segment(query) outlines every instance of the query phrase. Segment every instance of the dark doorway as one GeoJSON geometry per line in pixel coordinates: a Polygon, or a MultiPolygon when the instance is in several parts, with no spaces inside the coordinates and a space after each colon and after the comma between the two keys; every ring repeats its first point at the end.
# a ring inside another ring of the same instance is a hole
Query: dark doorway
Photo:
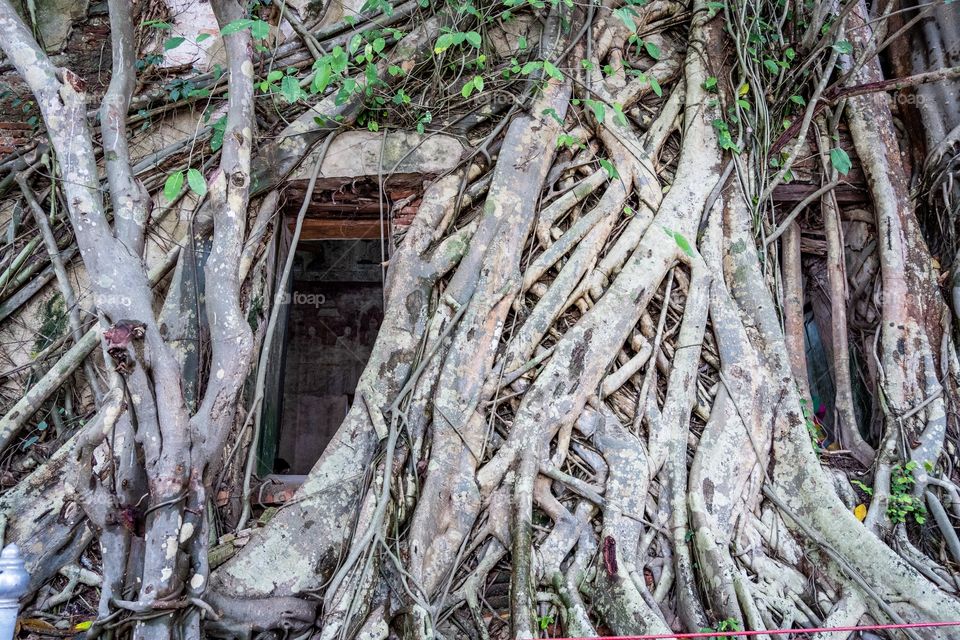
{"type": "Polygon", "coordinates": [[[276,418],[274,434],[265,433],[260,462],[274,461],[273,465],[262,464],[261,469],[275,473],[297,475],[308,473],[332,438],[353,401],[357,383],[369,356],[383,317],[382,244],[379,239],[323,239],[302,241],[297,249],[291,288],[287,296],[287,318],[279,387],[274,410],[276,418]]]}

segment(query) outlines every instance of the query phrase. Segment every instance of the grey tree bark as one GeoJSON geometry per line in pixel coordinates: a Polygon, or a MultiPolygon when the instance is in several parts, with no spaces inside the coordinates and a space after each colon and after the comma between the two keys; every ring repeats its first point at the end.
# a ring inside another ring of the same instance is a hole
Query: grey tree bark
{"type": "MultiPolygon", "coordinates": [[[[224,564],[210,571],[210,495],[224,449],[240,447],[237,409],[257,348],[245,315],[244,282],[265,225],[247,225],[252,197],[272,189],[317,142],[374,114],[370,98],[422,83],[419,100],[429,101],[445,82],[467,97],[462,70],[484,67],[440,39],[460,34],[465,48],[495,29],[478,15],[397,6],[390,16],[411,29],[368,44],[390,51],[343,76],[368,88],[345,97],[334,87],[297,115],[277,139],[259,146],[254,101],[255,56],[249,29],[224,35],[228,80],[226,129],[219,163],[209,175],[200,231],[213,229],[212,249],[204,271],[210,346],[197,405],[187,399],[180,355],[154,312],[157,277],[142,264],[150,197],[131,166],[126,121],[134,85],[133,23],[123,2],[110,2],[114,73],[100,112],[109,205],[103,199],[83,88],[71,72],[54,67],[6,0],[0,0],[4,50],[37,97],[58,162],[76,243],[92,280],[111,383],[98,415],[45,464],[0,499],[18,540],[48,526],[57,542],[25,549],[38,580],[50,575],[96,531],[104,576],[95,635],[128,624],[137,638],[250,637],[261,632],[325,638],[428,638],[661,633],[716,627],[765,631],[786,626],[960,620],[952,570],[960,545],[950,520],[960,516],[955,467],[957,363],[951,319],[920,232],[897,134],[877,53],[886,36],[862,0],[844,2],[831,17],[818,6],[785,10],[766,2],[554,5],[524,8],[539,25],[539,41],[524,63],[498,58],[498,74],[523,78],[502,120],[491,110],[456,111],[446,127],[470,118],[489,128],[463,130],[475,150],[452,172],[432,181],[387,270],[385,317],[348,415],[296,496],[224,564]],[[812,259],[827,260],[832,353],[840,424],[833,436],[853,454],[820,450],[806,362],[804,267],[812,259]],[[849,151],[862,165],[873,212],[868,224],[880,277],[853,288],[848,280],[844,226],[852,221],[833,193],[849,151]],[[873,363],[860,372],[881,420],[879,439],[856,421],[850,350],[876,343],[873,363]],[[811,132],[810,194],[787,216],[775,204],[778,189],[801,164],[811,132]],[[142,537],[121,517],[137,500],[147,500],[142,537]],[[831,134],[844,122],[854,145],[840,155],[831,134]]],[[[96,332],[76,340],[74,354],[2,418],[2,443],[8,443],[99,339],[96,332]]],[[[360,30],[348,24],[307,37],[311,60],[353,40],[360,30]]],[[[221,29],[249,15],[235,0],[212,0],[221,29]]],[[[906,631],[910,638],[949,638],[950,629],[906,631]]],[[[931,70],[913,83],[949,80],[950,70],[931,70]]]]}

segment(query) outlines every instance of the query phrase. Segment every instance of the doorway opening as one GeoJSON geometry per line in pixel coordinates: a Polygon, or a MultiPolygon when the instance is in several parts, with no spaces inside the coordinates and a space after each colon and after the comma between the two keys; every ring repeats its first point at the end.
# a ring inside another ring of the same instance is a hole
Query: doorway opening
{"type": "Polygon", "coordinates": [[[277,383],[275,391],[266,398],[260,452],[260,474],[304,475],[309,472],[333,437],[354,400],[357,384],[371,352],[383,315],[382,245],[378,232],[376,238],[316,238],[316,234],[306,234],[297,247],[292,276],[285,298],[285,323],[278,341],[283,347],[272,375],[277,383]]]}
{"type": "Polygon", "coordinates": [[[274,468],[274,473],[306,474],[329,443],[353,402],[357,384],[368,359],[383,316],[383,285],[381,275],[381,244],[379,240],[361,239],[357,240],[317,240],[304,242],[298,247],[288,315],[280,434],[274,468]]]}
{"type": "Polygon", "coordinates": [[[370,356],[384,313],[384,271],[393,249],[404,236],[420,206],[425,182],[454,167],[462,152],[462,144],[453,137],[438,146],[436,136],[425,139],[416,134],[390,135],[367,132],[347,132],[336,137],[329,149],[317,147],[288,178],[271,258],[273,285],[283,287],[283,301],[267,355],[256,471],[262,481],[257,500],[263,504],[283,503],[316,464],[335,435],[355,398],[358,382],[370,356]],[[300,206],[308,198],[291,277],[284,284],[278,282],[288,257],[300,206]],[[395,168],[387,179],[382,176],[383,166],[395,168]],[[316,163],[322,163],[319,175],[310,175],[316,163]],[[311,178],[316,187],[308,193],[311,178]]]}

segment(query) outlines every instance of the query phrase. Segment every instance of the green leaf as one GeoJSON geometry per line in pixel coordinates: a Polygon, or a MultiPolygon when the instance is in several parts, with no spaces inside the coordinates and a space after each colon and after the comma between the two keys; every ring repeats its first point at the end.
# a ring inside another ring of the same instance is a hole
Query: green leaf
{"type": "Polygon", "coordinates": [[[763,61],[763,65],[768,72],[772,74],[776,74],[779,72],[779,68],[774,60],[768,58],[763,61]]]}
{"type": "Polygon", "coordinates": [[[692,257],[693,253],[692,249],[689,243],[685,237],[678,233],[674,233],[674,239],[679,248],[687,255],[692,257]]]}
{"type": "Polygon", "coordinates": [[[480,76],[475,76],[473,81],[477,92],[482,92],[484,88],[484,79],[480,76]]]}
{"type": "Polygon", "coordinates": [[[473,80],[469,82],[465,83],[461,90],[461,94],[463,98],[469,98],[472,93],[474,89],[474,85],[473,80]]]}
{"type": "Polygon", "coordinates": [[[355,54],[359,49],[362,42],[362,36],[359,32],[353,36],[349,42],[348,46],[347,51],[351,56],[355,54]]]}
{"type": "Polygon", "coordinates": [[[657,45],[649,41],[644,41],[644,47],[649,56],[655,60],[659,60],[661,57],[661,51],[657,45]]]}
{"type": "Polygon", "coordinates": [[[635,10],[629,7],[623,7],[612,11],[625,25],[631,32],[635,32],[637,29],[637,25],[634,16],[638,15],[635,10]]]}
{"type": "Polygon", "coordinates": [[[527,49],[527,41],[525,37],[523,36],[519,36],[518,39],[517,45],[519,50],[523,51],[527,49]]]}
{"type": "Polygon", "coordinates": [[[185,41],[185,37],[174,37],[165,41],[163,47],[165,51],[169,51],[178,47],[185,41]]]}
{"type": "Polygon", "coordinates": [[[205,180],[200,171],[194,168],[190,168],[187,172],[187,182],[191,191],[201,197],[207,194],[207,185],[205,180]]]}
{"type": "Polygon", "coordinates": [[[211,34],[207,33],[200,33],[202,34],[198,34],[195,40],[196,43],[199,43],[211,37],[211,34]]]}
{"type": "Polygon", "coordinates": [[[618,172],[613,164],[607,159],[601,158],[599,162],[601,166],[607,173],[610,179],[617,179],[620,177],[618,172]]]}
{"type": "Polygon", "coordinates": [[[347,69],[348,61],[346,52],[338,45],[332,51],[329,56],[331,64],[332,71],[336,73],[342,73],[347,69]]]}
{"type": "Polygon", "coordinates": [[[846,151],[841,148],[835,148],[830,150],[830,159],[832,166],[841,174],[846,176],[852,167],[852,164],[846,151]]]}
{"type": "Polygon", "coordinates": [[[261,40],[268,37],[270,30],[270,25],[266,22],[262,20],[253,20],[251,26],[251,31],[253,39],[261,40]]]}
{"type": "Polygon", "coordinates": [[[605,108],[602,102],[590,99],[585,99],[584,104],[590,108],[593,112],[596,120],[601,124],[604,122],[605,114],[605,108]]]}
{"type": "Polygon", "coordinates": [[[662,97],[663,93],[662,89],[655,77],[651,75],[648,78],[651,88],[658,97],[662,97]]]}
{"type": "Polygon", "coordinates": [[[418,133],[423,134],[425,130],[425,125],[432,122],[432,112],[425,112],[418,120],[417,125],[417,129],[418,133]]]}
{"type": "Polygon", "coordinates": [[[281,94],[288,103],[294,103],[300,98],[301,90],[296,77],[292,76],[284,76],[281,85],[281,94]]]}
{"type": "Polygon", "coordinates": [[[366,81],[367,94],[371,95],[371,89],[379,84],[380,80],[378,75],[377,66],[371,63],[367,63],[364,74],[366,81]]]}
{"type": "Polygon", "coordinates": [[[681,234],[668,228],[664,227],[664,231],[671,237],[672,237],[679,248],[688,256],[693,257],[694,254],[691,246],[687,239],[681,234]]]}
{"type": "Polygon", "coordinates": [[[480,34],[475,31],[468,31],[465,35],[465,40],[475,48],[480,48],[482,43],[482,39],[480,34]]]}
{"type": "Polygon", "coordinates": [[[163,190],[163,195],[168,202],[172,202],[181,192],[184,182],[184,175],[183,171],[178,171],[170,175],[169,175],[165,182],[163,190]]]}
{"type": "Polygon", "coordinates": [[[226,116],[223,116],[212,125],[212,131],[210,143],[211,149],[214,153],[222,147],[222,146],[226,122],[226,116]]]}
{"type": "Polygon", "coordinates": [[[854,479],[850,483],[859,488],[866,494],[869,496],[873,496],[873,489],[864,483],[858,480],[854,479]]]}
{"type": "Polygon", "coordinates": [[[739,153],[739,148],[733,140],[729,131],[720,131],[718,134],[718,142],[721,149],[730,150],[736,153],[739,153]]]}
{"type": "Polygon", "coordinates": [[[377,53],[381,53],[386,45],[385,38],[379,37],[373,41],[372,46],[373,50],[377,53]]]}
{"type": "Polygon", "coordinates": [[[543,64],[544,71],[551,77],[559,81],[562,81],[563,77],[562,73],[549,61],[545,60],[543,64]]]}
{"type": "Polygon", "coordinates": [[[344,79],[340,89],[335,96],[335,104],[338,106],[344,104],[351,97],[353,93],[359,90],[358,84],[354,78],[348,77],[344,79]]]}
{"type": "Polygon", "coordinates": [[[800,106],[806,106],[806,101],[802,96],[798,95],[793,95],[788,99],[792,102],[800,106]]]}
{"type": "Polygon", "coordinates": [[[434,52],[438,54],[442,53],[455,44],[454,34],[450,33],[444,33],[439,36],[434,46],[434,52]]]}
{"type": "Polygon", "coordinates": [[[582,146],[579,141],[578,137],[567,134],[560,134],[557,139],[557,147],[560,148],[568,147],[573,148],[577,147],[582,146]]]}
{"type": "Polygon", "coordinates": [[[852,44],[846,40],[836,42],[832,47],[837,51],[842,54],[848,54],[852,53],[853,49],[852,44]]]}
{"type": "Polygon", "coordinates": [[[329,62],[325,60],[322,60],[314,76],[311,86],[312,93],[321,93],[326,89],[330,82],[331,76],[331,66],[329,62]]]}
{"type": "Polygon", "coordinates": [[[623,126],[627,126],[627,121],[622,109],[622,104],[614,104],[613,108],[615,113],[614,117],[614,121],[623,126]]]}
{"type": "Polygon", "coordinates": [[[220,31],[223,36],[239,32],[252,26],[253,21],[249,19],[239,19],[226,24],[220,31]]]}
{"type": "Polygon", "coordinates": [[[274,70],[268,73],[266,80],[269,84],[277,81],[284,77],[284,73],[278,70],[274,70]]]}
{"type": "Polygon", "coordinates": [[[542,111],[542,115],[547,115],[554,119],[558,123],[562,125],[563,121],[559,116],[555,108],[547,108],[542,111]]]}
{"type": "Polygon", "coordinates": [[[543,63],[539,61],[530,61],[525,63],[521,69],[520,73],[525,75],[529,74],[534,71],[543,67],[543,63]]]}
{"type": "Polygon", "coordinates": [[[704,81],[703,88],[708,91],[712,91],[716,89],[718,82],[717,77],[711,76],[704,81]]]}
{"type": "Polygon", "coordinates": [[[708,17],[712,17],[719,11],[725,9],[725,3],[721,2],[707,2],[706,5],[709,10],[708,17]]]}

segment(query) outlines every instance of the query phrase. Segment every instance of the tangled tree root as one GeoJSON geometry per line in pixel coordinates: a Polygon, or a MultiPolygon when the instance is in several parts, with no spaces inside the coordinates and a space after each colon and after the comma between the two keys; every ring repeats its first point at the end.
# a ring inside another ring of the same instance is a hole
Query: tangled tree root
{"type": "MultiPolygon", "coordinates": [[[[124,601],[123,563],[132,539],[102,507],[109,502],[93,453],[110,431],[134,439],[115,384],[96,420],[0,501],[16,538],[47,526],[60,545],[25,548],[32,568],[44,579],[75,558],[98,528],[104,555],[99,633],[135,621],[140,637],[167,637],[174,614],[214,636],[247,638],[260,633],[334,638],[516,637],[657,634],[711,627],[754,629],[960,619],[954,566],[960,562],[960,495],[950,460],[960,368],[945,306],[913,211],[892,114],[885,99],[864,89],[882,82],[866,4],[851,0],[828,25],[821,6],[804,15],[800,41],[812,79],[747,55],[761,21],[783,40],[785,14],[764,2],[680,3],[659,0],[627,10],[614,2],[551,6],[543,19],[533,81],[458,170],[431,183],[388,268],[385,318],[346,420],[294,498],[233,557],[207,574],[205,502],[210,482],[206,465],[182,476],[146,538],[146,566],[189,565],[201,580],[177,586],[172,570],[143,576],[154,596],[124,601]],[[816,418],[807,360],[804,275],[811,263],[826,276],[817,307],[826,320],[837,420],[816,418]],[[869,185],[872,209],[854,220],[832,193],[840,178],[833,148],[844,122],[869,185]],[[822,182],[786,217],[771,198],[812,137],[813,172],[822,182]],[[863,237],[860,281],[853,277],[846,233],[855,221],[863,237]],[[823,240],[811,251],[810,228],[820,224],[823,240]],[[870,409],[860,407],[856,385],[868,388],[870,409]],[[185,519],[198,542],[178,539],[185,519]],[[836,111],[822,95],[843,97],[836,111]],[[75,482],[53,486],[67,472],[75,482]],[[166,540],[174,552],[160,559],[166,540]]],[[[314,142],[341,125],[314,124],[318,113],[353,123],[363,105],[329,96],[301,117],[252,166],[254,179],[289,170],[314,142]]],[[[455,19],[436,15],[422,22],[370,71],[385,77],[396,62],[416,70],[455,19]]],[[[240,279],[226,283],[236,295],[254,259],[237,228],[224,249],[240,266],[240,279]]],[[[274,192],[250,232],[259,243],[277,202],[274,192]]],[[[950,638],[947,629],[909,630],[909,638],[950,638]]],[[[146,374],[135,372],[127,384],[147,390],[146,374]]],[[[144,393],[135,411],[158,411],[144,393]]],[[[231,359],[221,340],[214,361],[231,359]]],[[[223,311],[243,326],[238,307],[223,311]]],[[[322,53],[310,35],[311,55],[322,53]]]]}
{"type": "MultiPolygon", "coordinates": [[[[429,205],[454,189],[450,178],[434,186],[401,249],[389,294],[388,321],[361,386],[362,398],[300,493],[309,506],[295,506],[214,576],[218,590],[267,596],[325,588],[320,637],[386,637],[391,626],[417,638],[493,634],[508,617],[512,637],[536,637],[539,629],[558,625],[568,635],[660,633],[724,624],[760,630],[797,624],[850,624],[862,620],[956,620],[960,605],[934,560],[918,551],[927,569],[878,530],[872,534],[842,501],[811,444],[808,389],[794,380],[806,375],[797,318],[803,309],[798,227],[786,227],[783,258],[788,300],[785,336],[754,239],[752,213],[739,185],[753,169],[737,159],[734,174],[724,170],[718,140],[719,107],[704,87],[723,72],[721,24],[698,5],[689,21],[686,52],[657,63],[647,72],[662,85],[675,84],[644,132],[609,109],[595,125],[595,140],[572,157],[606,156],[617,172],[578,174],[568,152],[553,158],[561,119],[570,122],[569,87],[555,80],[506,131],[484,204],[468,224],[429,205]],[[335,532],[311,543],[310,556],[332,571],[332,580],[285,560],[279,578],[266,584],[255,575],[273,549],[321,513],[335,532]],[[318,511],[318,480],[345,472],[345,450],[374,466],[353,527],[347,511],[318,511]],[[409,265],[433,262],[423,238],[452,234],[469,246],[449,263],[450,274],[408,279],[409,265]],[[383,365],[402,344],[410,366],[387,376],[383,365]],[[534,206],[546,178],[553,200],[534,206]],[[670,155],[682,106],[678,153],[670,155]],[[435,311],[423,312],[432,289],[435,311]],[[509,561],[509,596],[502,590],[509,561]]],[[[944,439],[943,394],[928,344],[951,341],[921,308],[903,304],[897,288],[906,275],[925,308],[944,308],[924,265],[924,248],[913,243],[909,262],[892,263],[895,247],[882,250],[884,300],[880,344],[889,433],[898,432],[910,407],[923,406],[909,417],[925,424],[921,457],[934,468],[944,439]]],[[[870,112],[870,95],[847,104],[854,139],[873,187],[878,229],[914,225],[902,200],[875,172],[903,175],[879,164],[896,142],[862,135],[859,120],[890,121],[890,114],[870,112]]],[[[574,88],[626,107],[651,86],[587,71],[574,88]]],[[[618,65],[628,30],[603,10],[593,25],[593,70],[605,59],[618,65]]],[[[847,396],[840,423],[861,464],[873,464],[875,452],[860,436],[847,396]]],[[[844,250],[835,207],[826,221],[831,259],[844,250]]],[[[652,22],[681,10],[669,3],[651,3],[635,19],[652,22]]],[[[544,59],[564,49],[546,30],[542,48],[544,59]]],[[[895,447],[889,463],[878,457],[877,491],[882,494],[883,467],[900,459],[895,447]]],[[[838,367],[846,357],[839,332],[834,339],[838,367]]],[[[947,631],[925,630],[911,637],[947,637],[947,631]]],[[[830,295],[847,295],[840,280],[830,295]]],[[[932,507],[938,523],[946,511],[932,507]]],[[[574,42],[573,56],[587,52],[574,42]]]]}

